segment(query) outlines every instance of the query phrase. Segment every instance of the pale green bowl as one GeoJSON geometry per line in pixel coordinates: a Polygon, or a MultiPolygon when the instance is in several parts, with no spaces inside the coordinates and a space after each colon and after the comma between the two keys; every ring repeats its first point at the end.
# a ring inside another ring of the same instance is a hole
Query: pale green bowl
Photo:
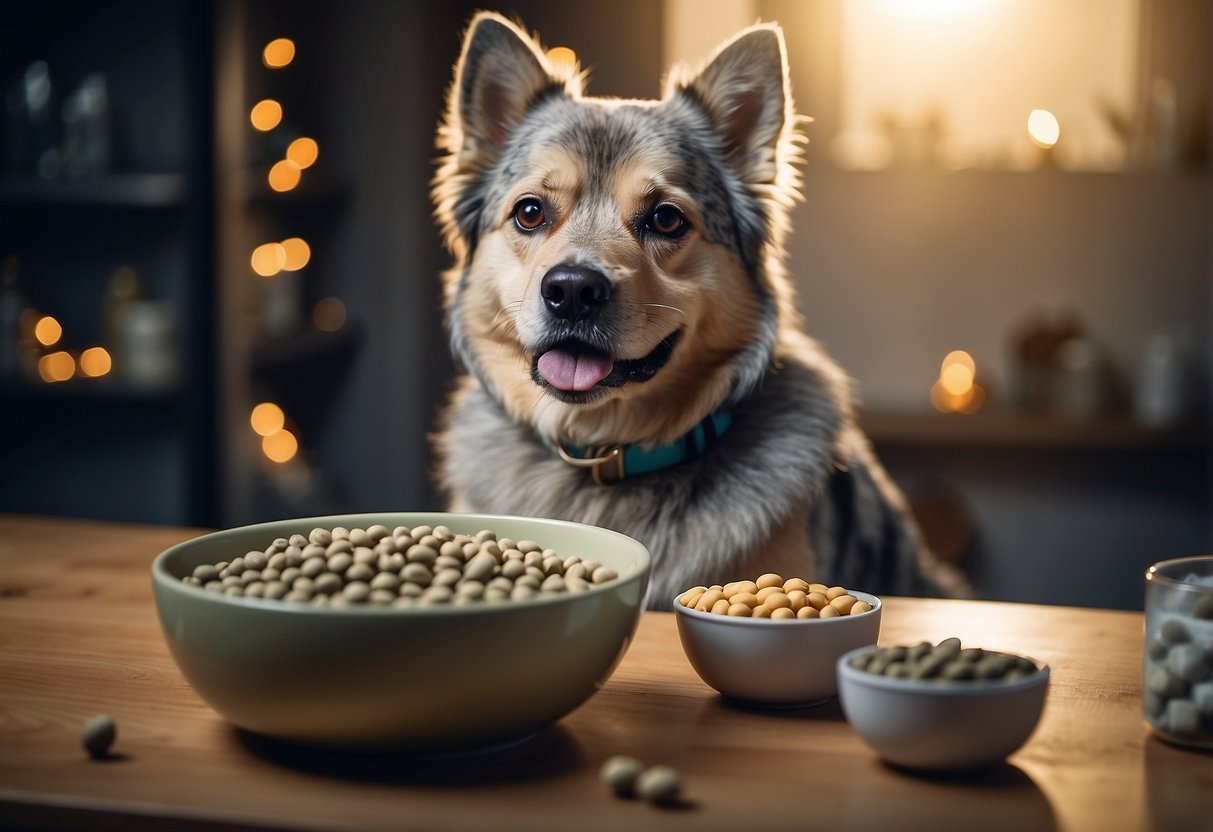
{"type": "Polygon", "coordinates": [[[152,566],[153,589],[160,623],[172,655],[189,683],[210,706],[240,728],[286,740],[342,747],[446,750],[496,744],[528,735],[568,714],[599,689],[622,657],[634,633],[650,573],[650,555],[642,544],[619,533],[586,525],[535,518],[439,513],[380,513],[285,520],[215,532],[179,544],[158,555],[152,566]],[[501,536],[535,541],[562,554],[596,560],[620,573],[618,579],[580,594],[459,606],[331,608],[253,598],[231,598],[180,582],[197,565],[227,560],[296,533],[307,535],[315,527],[365,528],[376,523],[387,526],[446,525],[458,534],[491,529],[501,536]]]}

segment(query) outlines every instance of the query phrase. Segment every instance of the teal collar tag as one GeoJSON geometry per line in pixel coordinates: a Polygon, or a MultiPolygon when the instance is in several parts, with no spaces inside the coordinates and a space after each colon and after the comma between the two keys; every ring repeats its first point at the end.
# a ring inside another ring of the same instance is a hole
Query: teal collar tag
{"type": "Polygon", "coordinates": [[[570,465],[590,469],[595,482],[604,484],[674,466],[703,455],[731,425],[732,416],[730,411],[722,409],[716,411],[699,423],[689,432],[675,442],[647,449],[634,445],[610,445],[585,448],[565,447],[557,443],[554,447],[560,458],[570,465]]]}

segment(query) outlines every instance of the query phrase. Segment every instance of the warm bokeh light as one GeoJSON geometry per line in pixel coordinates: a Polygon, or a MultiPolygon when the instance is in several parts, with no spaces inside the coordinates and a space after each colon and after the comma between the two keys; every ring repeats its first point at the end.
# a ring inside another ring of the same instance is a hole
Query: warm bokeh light
{"type": "Polygon", "coordinates": [[[270,242],[257,246],[253,251],[250,262],[253,269],[258,275],[265,277],[273,276],[283,269],[287,261],[287,252],[282,244],[275,242],[270,242]]]}
{"type": "Polygon", "coordinates": [[[313,310],[313,322],[317,329],[324,331],[333,332],[341,329],[345,324],[347,317],[345,305],[341,300],[333,297],[326,297],[316,303],[313,310]]]}
{"type": "Polygon", "coordinates": [[[273,129],[281,123],[283,112],[281,104],[274,99],[265,99],[255,104],[250,113],[250,121],[256,129],[265,132],[273,129]]]}
{"type": "Polygon", "coordinates": [[[290,191],[298,185],[301,177],[301,171],[299,167],[289,160],[281,160],[273,165],[267,177],[268,183],[273,190],[280,192],[290,191]]]}
{"type": "Polygon", "coordinates": [[[270,435],[262,438],[262,449],[267,458],[274,462],[285,463],[294,457],[298,450],[298,443],[295,437],[290,431],[280,430],[270,435]]]}
{"type": "Polygon", "coordinates": [[[295,164],[298,168],[303,169],[311,167],[316,161],[319,153],[318,144],[315,140],[309,137],[301,137],[291,142],[286,151],[286,159],[295,164]]]}
{"type": "Polygon", "coordinates": [[[546,56],[551,63],[558,65],[566,65],[575,66],[577,62],[577,57],[573,49],[562,46],[558,46],[548,50],[546,56]]]}
{"type": "Polygon", "coordinates": [[[51,346],[57,343],[60,339],[62,335],[62,327],[56,319],[50,316],[44,316],[38,319],[34,327],[34,336],[39,343],[44,346],[51,346]]]}
{"type": "Polygon", "coordinates": [[[946,413],[974,413],[981,409],[985,398],[984,390],[975,381],[976,370],[975,362],[970,354],[962,350],[956,350],[947,354],[942,362],[939,377],[930,390],[930,401],[938,411],[946,413]]]}
{"type": "Polygon", "coordinates": [[[255,433],[264,437],[270,436],[282,430],[285,424],[285,414],[277,404],[270,402],[264,402],[256,405],[252,410],[250,418],[250,423],[255,433]]]}
{"type": "Polygon", "coordinates": [[[293,237],[281,241],[281,247],[285,253],[285,259],[281,269],[288,271],[296,271],[306,266],[310,260],[311,253],[310,247],[306,241],[298,237],[293,237]]]}
{"type": "Polygon", "coordinates": [[[67,351],[58,351],[41,357],[38,362],[38,371],[41,378],[47,382],[61,382],[71,379],[75,373],[75,359],[67,351]]]}
{"type": "Polygon", "coordinates": [[[296,49],[294,42],[288,38],[278,38],[269,42],[264,48],[262,58],[265,66],[271,68],[281,68],[290,64],[295,57],[296,49]]]}
{"type": "Polygon", "coordinates": [[[112,370],[112,363],[111,356],[104,347],[91,347],[83,351],[80,356],[79,363],[81,373],[85,376],[96,377],[107,375],[112,370]]]}
{"type": "Polygon", "coordinates": [[[957,350],[949,353],[942,362],[939,381],[946,392],[954,396],[963,396],[969,393],[973,386],[975,375],[975,363],[970,354],[962,350],[957,350]]]}
{"type": "Polygon", "coordinates": [[[1029,114],[1027,125],[1029,134],[1033,142],[1041,148],[1051,148],[1057,143],[1060,133],[1060,128],[1057,118],[1048,110],[1036,109],[1029,114]]]}
{"type": "Polygon", "coordinates": [[[974,374],[971,370],[960,364],[951,364],[942,370],[939,378],[939,382],[946,392],[952,395],[961,396],[969,392],[973,385],[974,374]]]}

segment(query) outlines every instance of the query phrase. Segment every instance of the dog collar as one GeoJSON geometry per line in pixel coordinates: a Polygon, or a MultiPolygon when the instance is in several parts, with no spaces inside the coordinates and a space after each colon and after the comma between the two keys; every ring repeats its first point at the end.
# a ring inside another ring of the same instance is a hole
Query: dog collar
{"type": "Polygon", "coordinates": [[[601,485],[670,467],[702,455],[730,426],[732,419],[731,411],[723,409],[714,412],[675,442],[646,449],[636,445],[603,445],[584,448],[564,446],[556,442],[552,446],[561,459],[572,466],[590,469],[594,481],[601,485]]]}

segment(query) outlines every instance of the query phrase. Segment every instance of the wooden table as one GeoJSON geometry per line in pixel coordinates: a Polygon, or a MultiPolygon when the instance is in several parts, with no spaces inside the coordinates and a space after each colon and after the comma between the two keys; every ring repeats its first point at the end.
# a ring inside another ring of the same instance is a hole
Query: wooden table
{"type": "Polygon", "coordinates": [[[237,731],[199,700],[177,671],[159,631],[150,590],[149,564],[158,551],[199,532],[193,530],[0,516],[0,827],[83,829],[389,829],[648,830],[958,829],[1071,830],[1213,830],[1213,756],[1173,748],[1149,736],[1139,712],[1142,616],[1135,613],[1009,604],[887,598],[881,643],[908,643],[957,635],[969,644],[1030,654],[1051,664],[1053,673],[1045,714],[1034,736],[1005,766],[980,775],[947,778],[909,775],[884,764],[852,733],[835,703],[810,710],[762,712],[732,708],[698,679],[681,652],[672,613],[645,613],[633,646],[606,686],[585,705],[533,740],[502,752],[422,760],[304,751],[237,731]],[[610,796],[598,780],[598,765],[617,752],[675,765],[684,775],[686,805],[665,810],[610,796]],[[82,751],[78,735],[85,718],[102,711],[117,718],[119,734],[112,759],[93,762],[82,751]]]}

